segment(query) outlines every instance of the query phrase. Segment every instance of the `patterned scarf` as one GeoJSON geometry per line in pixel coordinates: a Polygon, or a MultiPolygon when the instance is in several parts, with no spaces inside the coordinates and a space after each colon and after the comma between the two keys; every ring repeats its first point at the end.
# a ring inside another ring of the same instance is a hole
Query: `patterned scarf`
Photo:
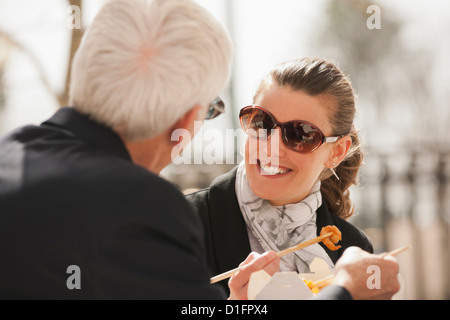
{"type": "MultiPolygon", "coordinates": [[[[320,191],[320,180],[315,183],[309,195],[303,200],[297,203],[284,205],[280,207],[271,205],[269,201],[256,196],[251,189],[248,183],[245,168],[245,164],[243,161],[238,167],[236,179],[236,193],[240,208],[248,228],[266,251],[272,250],[277,252],[305,241],[316,237],[316,211],[322,203],[322,197],[320,191]]],[[[306,248],[287,255],[281,258],[280,267],[280,271],[296,271],[300,273],[310,272],[309,266],[315,257],[321,257],[332,268],[334,265],[325,250],[317,243],[306,248]]]]}

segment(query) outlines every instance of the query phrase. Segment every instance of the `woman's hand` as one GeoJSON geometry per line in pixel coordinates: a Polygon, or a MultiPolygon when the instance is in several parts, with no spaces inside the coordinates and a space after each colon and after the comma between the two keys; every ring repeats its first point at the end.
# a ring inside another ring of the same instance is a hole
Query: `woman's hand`
{"type": "Polygon", "coordinates": [[[264,269],[269,275],[272,275],[279,270],[279,265],[280,259],[274,251],[268,251],[263,254],[259,254],[254,252],[250,253],[249,255],[239,266],[245,265],[246,267],[239,271],[231,277],[228,283],[230,290],[230,300],[247,300],[248,298],[247,294],[250,275],[254,272],[264,269]]]}

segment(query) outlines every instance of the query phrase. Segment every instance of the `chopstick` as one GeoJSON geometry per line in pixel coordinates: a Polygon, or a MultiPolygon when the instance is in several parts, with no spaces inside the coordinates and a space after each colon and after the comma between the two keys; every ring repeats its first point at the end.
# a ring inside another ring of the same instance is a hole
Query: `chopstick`
{"type": "Polygon", "coordinates": [[[327,286],[332,283],[336,275],[332,274],[319,280],[315,282],[313,282],[312,287],[320,289],[327,286]]]}
{"type": "Polygon", "coordinates": [[[381,256],[381,258],[383,258],[387,256],[395,256],[402,252],[403,252],[410,249],[412,247],[409,245],[405,246],[404,246],[391,251],[387,253],[383,253],[381,256]]]}
{"type": "MultiPolygon", "coordinates": [[[[335,276],[336,275],[332,274],[328,276],[321,279],[317,281],[312,284],[312,287],[317,287],[315,288],[321,289],[327,286],[333,282],[335,276]]],[[[396,249],[389,252],[386,252],[381,255],[381,258],[385,258],[387,256],[394,256],[398,255],[398,254],[410,249],[411,247],[412,246],[408,245],[396,249]]]]}
{"type": "MultiPolygon", "coordinates": [[[[276,254],[280,257],[281,257],[288,254],[298,250],[300,250],[313,244],[318,243],[325,239],[326,238],[330,237],[333,233],[331,232],[320,236],[313,239],[308,240],[304,242],[294,246],[281,251],[276,254]]],[[[243,269],[246,265],[240,267],[238,267],[213,277],[210,279],[210,283],[212,284],[217,282],[228,278],[235,274],[237,272],[243,269]]]]}
{"type": "Polygon", "coordinates": [[[333,233],[331,232],[320,236],[313,239],[308,240],[304,242],[294,246],[281,251],[276,254],[280,257],[281,257],[288,254],[298,250],[300,250],[313,244],[318,243],[325,239],[326,238],[330,237],[333,233]]]}

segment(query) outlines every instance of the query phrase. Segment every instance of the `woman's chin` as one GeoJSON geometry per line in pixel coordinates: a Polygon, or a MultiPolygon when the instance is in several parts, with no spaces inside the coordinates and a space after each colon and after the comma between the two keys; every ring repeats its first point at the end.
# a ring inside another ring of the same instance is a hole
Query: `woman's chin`
{"type": "Polygon", "coordinates": [[[263,199],[271,201],[280,201],[283,197],[283,192],[286,191],[286,183],[277,183],[277,179],[267,179],[266,177],[262,176],[258,173],[253,172],[252,174],[248,174],[248,180],[250,187],[255,195],[263,199]]]}

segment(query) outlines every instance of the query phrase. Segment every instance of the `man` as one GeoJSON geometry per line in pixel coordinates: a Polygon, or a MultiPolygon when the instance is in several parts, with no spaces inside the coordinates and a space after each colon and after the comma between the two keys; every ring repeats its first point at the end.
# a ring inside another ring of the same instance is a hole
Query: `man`
{"type": "Polygon", "coordinates": [[[194,135],[194,120],[204,120],[209,106],[223,88],[229,76],[232,47],[230,39],[218,22],[205,10],[190,0],[124,0],[109,2],[102,7],[86,34],[73,62],[70,95],[70,108],[63,108],[41,125],[21,128],[3,138],[0,143],[0,246],[2,254],[0,266],[0,298],[76,299],[81,298],[222,299],[222,292],[209,284],[209,276],[205,263],[200,223],[178,189],[158,176],[159,171],[171,162],[171,152],[175,145],[171,140],[171,132],[177,128],[187,129],[194,135]]]}
{"type": "MultiPolygon", "coordinates": [[[[39,126],[25,126],[0,139],[0,299],[222,299],[227,297],[216,287],[211,286],[204,256],[203,235],[199,221],[179,190],[156,175],[169,163],[176,143],[170,140],[174,129],[185,129],[194,134],[194,121],[204,119],[222,110],[215,98],[228,80],[232,50],[231,42],[224,30],[205,10],[189,0],[114,0],[102,7],[86,34],[73,62],[70,95],[70,108],[63,108],[39,126]]],[[[250,272],[264,268],[274,273],[278,262],[271,252],[248,260],[247,267],[229,281],[233,298],[244,298],[240,293],[250,272]]],[[[344,266],[336,279],[343,279],[329,297],[338,298],[353,290],[344,266]]],[[[358,255],[351,259],[352,267],[362,267],[369,260],[358,255]]]]}

